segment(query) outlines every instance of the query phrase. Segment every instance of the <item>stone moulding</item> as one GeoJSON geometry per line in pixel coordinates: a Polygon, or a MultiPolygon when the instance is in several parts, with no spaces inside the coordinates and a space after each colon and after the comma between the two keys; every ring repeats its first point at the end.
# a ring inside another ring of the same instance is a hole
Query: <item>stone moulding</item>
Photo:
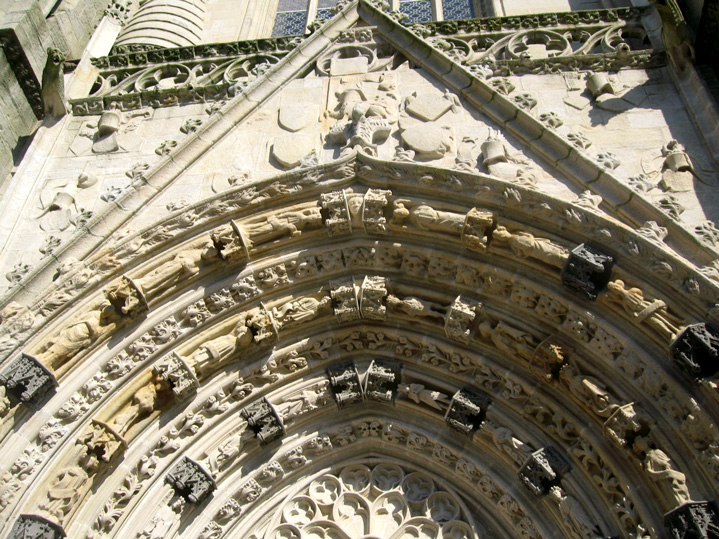
{"type": "Polygon", "coordinates": [[[40,92],[41,90],[40,84],[14,30],[10,28],[0,29],[0,42],[7,59],[8,63],[15,74],[16,79],[20,86],[37,119],[41,120],[45,114],[42,100],[40,92]]]}

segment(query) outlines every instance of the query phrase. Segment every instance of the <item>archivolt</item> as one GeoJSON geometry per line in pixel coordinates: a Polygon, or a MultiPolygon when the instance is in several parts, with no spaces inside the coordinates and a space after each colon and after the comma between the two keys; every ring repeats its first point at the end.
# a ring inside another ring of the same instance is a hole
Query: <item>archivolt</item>
{"type": "Polygon", "coordinates": [[[4,423],[6,454],[16,460],[3,481],[2,505],[10,526],[20,514],[39,512],[61,524],[72,536],[126,536],[155,526],[163,536],[244,536],[257,515],[250,498],[273,508],[299,477],[312,478],[359,456],[397,459],[407,465],[443,469],[476,518],[496,535],[548,536],[563,517],[570,523],[565,535],[657,534],[663,514],[689,498],[703,499],[716,489],[716,392],[708,385],[693,388],[669,359],[668,349],[681,327],[699,321],[715,289],[695,270],[645,238],[595,213],[483,176],[375,161],[363,155],[330,167],[312,169],[214,199],[117,246],[114,257],[125,257],[111,284],[86,291],[75,308],[65,308],[23,347],[54,372],[61,386],[42,412],[54,414],[49,420],[16,409],[4,423]],[[559,273],[573,247],[604,238],[600,246],[619,260],[611,275],[612,288],[593,303],[563,288],[559,273]],[[204,508],[182,502],[163,481],[186,456],[202,465],[218,484],[204,508]],[[707,298],[689,297],[676,280],[642,271],[641,258],[653,257],[700,283],[707,298]],[[263,447],[246,420],[265,398],[281,436],[263,447]],[[142,517],[143,501],[166,495],[163,525],[142,517]],[[276,484],[263,476],[277,462],[283,472],[276,484]],[[32,441],[29,446],[10,448],[20,435],[32,441]],[[517,477],[546,497],[534,499],[517,477]],[[440,188],[451,180],[460,194],[440,188]],[[335,402],[358,402],[339,411],[335,402]],[[93,490],[77,488],[86,477],[93,490]],[[373,360],[386,379],[370,370],[373,360]],[[500,511],[502,521],[484,518],[500,511]]]}

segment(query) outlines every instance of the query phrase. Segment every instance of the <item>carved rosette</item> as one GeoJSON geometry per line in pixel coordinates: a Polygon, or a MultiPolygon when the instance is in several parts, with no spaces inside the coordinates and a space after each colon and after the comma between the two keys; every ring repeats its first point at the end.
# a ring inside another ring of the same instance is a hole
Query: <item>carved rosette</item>
{"type": "Polygon", "coordinates": [[[61,526],[40,516],[34,515],[21,515],[16,521],[7,539],[60,539],[67,536],[61,526]]]}
{"type": "Polygon", "coordinates": [[[173,392],[178,400],[181,401],[193,397],[200,385],[194,372],[187,364],[177,353],[173,351],[161,358],[153,367],[153,371],[169,383],[173,392]]]}
{"type": "Polygon", "coordinates": [[[359,376],[354,363],[350,362],[345,364],[330,367],[327,372],[333,394],[338,406],[342,408],[358,402],[362,401],[363,397],[362,388],[359,376]]]}
{"type": "Polygon", "coordinates": [[[229,261],[243,261],[249,259],[249,250],[251,244],[244,231],[240,225],[232,219],[229,224],[224,225],[217,228],[210,233],[210,237],[222,260],[229,261]]]}
{"type": "Polygon", "coordinates": [[[320,195],[320,201],[322,208],[323,220],[330,236],[349,234],[351,230],[350,214],[345,193],[342,191],[335,191],[320,195]]]}
{"type": "Polygon", "coordinates": [[[375,189],[369,189],[366,193],[364,197],[362,217],[365,229],[365,231],[371,234],[386,234],[388,229],[388,221],[386,215],[387,210],[390,204],[391,191],[375,189]]]}
{"type": "Polygon", "coordinates": [[[693,377],[706,377],[715,374],[719,368],[719,332],[704,322],[687,327],[677,338],[670,348],[672,358],[679,367],[693,377]]]}
{"type": "Polygon", "coordinates": [[[370,365],[366,375],[364,393],[368,399],[386,402],[392,402],[396,395],[399,381],[400,365],[397,363],[378,360],[373,360],[370,365]]]}
{"type": "Polygon", "coordinates": [[[199,504],[217,487],[210,474],[198,463],[188,457],[184,457],[166,477],[166,482],[172,486],[176,493],[184,498],[191,503],[195,504],[199,504]]]}
{"type": "Polygon", "coordinates": [[[331,288],[330,293],[332,300],[334,314],[338,322],[346,322],[360,319],[359,301],[357,296],[357,292],[355,287],[354,278],[350,278],[339,281],[330,281],[331,288]]]}
{"type": "Polygon", "coordinates": [[[263,445],[268,444],[282,436],[285,432],[284,427],[280,418],[273,406],[268,402],[266,398],[262,398],[257,401],[247,406],[240,411],[241,416],[247,421],[248,427],[254,433],[256,437],[263,445]]]}
{"type": "Polygon", "coordinates": [[[470,434],[479,428],[486,414],[486,410],[490,403],[490,399],[488,397],[470,389],[463,389],[456,392],[451,401],[445,416],[445,421],[452,427],[466,434],[470,434]]]}
{"type": "Polygon", "coordinates": [[[135,317],[149,310],[148,304],[144,294],[140,287],[128,276],[121,276],[116,282],[109,286],[104,291],[105,295],[119,315],[124,316],[135,317]]]}
{"type": "Polygon", "coordinates": [[[547,494],[552,486],[559,485],[560,477],[569,470],[569,465],[559,452],[554,448],[550,446],[538,450],[532,453],[525,463],[519,468],[518,475],[523,484],[536,496],[541,496],[547,494]]]}
{"type": "Polygon", "coordinates": [[[462,342],[469,342],[471,335],[471,327],[475,320],[477,311],[481,304],[460,296],[458,296],[451,305],[448,310],[445,319],[445,332],[448,337],[454,340],[462,342]]]}
{"type": "Polygon", "coordinates": [[[595,300],[600,292],[606,287],[609,282],[614,261],[612,256],[590,245],[582,244],[572,250],[566,263],[561,272],[562,282],[564,286],[590,300],[595,300]]]}
{"type": "Polygon", "coordinates": [[[665,526],[668,528],[671,538],[676,539],[688,538],[709,539],[719,537],[719,513],[715,502],[711,501],[699,501],[695,502],[688,502],[671,511],[665,515],[665,526]]]}
{"type": "Polygon", "coordinates": [[[486,252],[488,240],[487,239],[487,231],[493,227],[496,221],[493,213],[488,211],[484,211],[473,208],[467,213],[461,237],[464,244],[470,250],[482,253],[486,252]]]}
{"type": "Polygon", "coordinates": [[[32,405],[38,405],[53,388],[57,386],[57,382],[53,374],[43,365],[32,356],[23,353],[20,357],[13,362],[0,376],[0,384],[6,388],[8,396],[12,399],[32,405]]]}
{"type": "Polygon", "coordinates": [[[361,288],[360,294],[361,298],[360,305],[360,314],[362,319],[385,320],[387,311],[385,301],[388,294],[387,287],[387,279],[380,276],[365,276],[361,288]]]}

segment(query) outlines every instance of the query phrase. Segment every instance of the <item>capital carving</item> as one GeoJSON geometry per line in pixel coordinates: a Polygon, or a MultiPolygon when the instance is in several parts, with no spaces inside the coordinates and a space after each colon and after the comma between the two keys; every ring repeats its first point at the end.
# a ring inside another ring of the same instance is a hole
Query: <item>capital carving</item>
{"type": "Polygon", "coordinates": [[[354,363],[350,362],[345,364],[335,366],[328,368],[328,376],[333,394],[338,405],[341,408],[360,402],[363,398],[362,388],[359,376],[354,363]]]}
{"type": "Polygon", "coordinates": [[[353,277],[342,280],[330,282],[331,290],[332,303],[335,316],[339,323],[360,319],[359,299],[353,277]]]}
{"type": "Polygon", "coordinates": [[[366,374],[365,382],[364,393],[368,399],[386,402],[392,402],[396,396],[399,380],[400,365],[396,363],[379,360],[373,360],[370,365],[366,374]]]}
{"type": "Polygon", "coordinates": [[[249,259],[249,243],[242,228],[233,219],[229,224],[223,225],[217,228],[210,233],[210,237],[222,260],[231,261],[245,260],[249,259]]]}
{"type": "Polygon", "coordinates": [[[561,475],[569,470],[569,466],[567,462],[555,448],[548,446],[533,452],[527,460],[518,471],[519,478],[532,493],[538,496],[546,495],[553,486],[558,486],[561,475]]]}
{"type": "Polygon", "coordinates": [[[697,501],[687,503],[665,514],[664,521],[672,539],[680,539],[690,537],[700,539],[708,539],[719,537],[719,513],[715,501],[697,501]]]}
{"type": "Polygon", "coordinates": [[[589,300],[595,300],[600,292],[606,287],[610,279],[614,258],[610,255],[590,245],[582,244],[571,251],[568,259],[561,272],[562,281],[563,285],[589,300]]]}
{"type": "Polygon", "coordinates": [[[360,314],[363,319],[384,320],[387,312],[386,302],[388,294],[387,287],[387,279],[379,276],[365,276],[360,291],[361,302],[360,303],[360,314]]]}
{"type": "Polygon", "coordinates": [[[262,398],[247,406],[240,411],[241,416],[247,421],[248,427],[254,433],[256,437],[263,445],[268,444],[285,434],[284,433],[284,427],[280,418],[273,406],[268,402],[266,398],[262,398]]]}
{"type": "Polygon", "coordinates": [[[691,376],[696,378],[711,376],[719,370],[719,332],[704,322],[687,327],[678,337],[671,346],[671,355],[676,364],[691,376]]]}
{"type": "Polygon", "coordinates": [[[445,415],[445,421],[452,427],[466,434],[470,434],[476,430],[481,424],[484,419],[485,414],[490,401],[488,397],[470,389],[463,389],[456,392],[453,396],[445,415]]]}
{"type": "Polygon", "coordinates": [[[468,342],[471,336],[471,329],[476,317],[476,314],[481,305],[459,295],[451,305],[448,310],[445,319],[445,333],[450,338],[462,342],[468,342]]]}
{"type": "Polygon", "coordinates": [[[153,367],[154,373],[159,376],[169,384],[177,399],[181,401],[191,397],[195,394],[200,385],[192,369],[177,353],[173,351],[161,358],[153,367]]]}
{"type": "Polygon", "coordinates": [[[16,520],[8,539],[24,539],[28,538],[35,539],[59,539],[67,537],[62,527],[57,524],[38,515],[22,515],[16,520]]]}

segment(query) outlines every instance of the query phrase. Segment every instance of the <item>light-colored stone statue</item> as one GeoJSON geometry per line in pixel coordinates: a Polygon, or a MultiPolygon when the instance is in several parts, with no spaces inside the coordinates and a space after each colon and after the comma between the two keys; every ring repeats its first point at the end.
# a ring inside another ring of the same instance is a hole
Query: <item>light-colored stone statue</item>
{"type": "Polygon", "coordinates": [[[552,486],[549,492],[550,499],[557,504],[561,515],[565,523],[571,530],[576,538],[587,538],[587,539],[599,537],[601,533],[596,524],[594,524],[584,509],[576,498],[568,495],[558,486],[552,486]]]}
{"type": "Polygon", "coordinates": [[[188,246],[177,254],[169,261],[164,263],[157,268],[138,278],[134,279],[135,284],[139,286],[148,300],[163,291],[173,287],[180,283],[197,275],[205,265],[209,265],[213,262],[219,260],[219,254],[212,242],[208,239],[203,239],[188,246]]]}
{"type": "Polygon", "coordinates": [[[559,268],[563,267],[569,255],[569,251],[548,239],[542,238],[538,238],[527,232],[510,232],[503,226],[498,226],[494,231],[492,235],[492,240],[498,243],[506,243],[514,254],[523,258],[533,258],[552,266],[559,268]]]}
{"type": "Polygon", "coordinates": [[[159,408],[163,401],[168,398],[169,384],[163,378],[158,375],[154,374],[150,382],[143,386],[135,392],[125,405],[118,410],[106,424],[117,435],[124,437],[136,423],[152,413],[159,408]]]}
{"type": "Polygon", "coordinates": [[[103,299],[93,306],[85,313],[79,315],[45,343],[40,352],[35,355],[36,359],[49,368],[56,371],[65,365],[81,351],[88,348],[99,340],[105,335],[114,331],[120,320],[109,301],[103,299]]]}
{"type": "Polygon", "coordinates": [[[530,361],[539,343],[534,338],[532,335],[520,329],[511,326],[502,321],[497,322],[493,327],[490,321],[486,320],[479,325],[478,330],[481,336],[493,342],[497,349],[508,354],[525,360],[530,361]]]}
{"type": "Polygon", "coordinates": [[[461,235],[464,228],[466,218],[465,214],[437,210],[426,204],[420,204],[410,208],[406,208],[406,203],[401,201],[394,202],[394,210],[392,220],[392,224],[403,227],[410,226],[426,231],[435,231],[457,236],[461,235]]]}
{"type": "Polygon", "coordinates": [[[653,481],[657,484],[657,488],[664,504],[664,510],[668,511],[692,500],[686,482],[686,476],[674,468],[668,455],[658,448],[651,447],[649,441],[644,437],[638,437],[634,442],[633,448],[634,452],[643,452],[645,456],[642,464],[643,468],[653,481]]]}
{"type": "Polygon", "coordinates": [[[285,237],[295,237],[307,230],[318,229],[322,227],[322,216],[319,207],[309,207],[288,211],[284,211],[272,214],[258,223],[241,224],[250,244],[246,247],[250,248],[285,237]]]}
{"type": "Polygon", "coordinates": [[[606,389],[606,385],[593,377],[580,374],[574,365],[570,364],[566,364],[561,368],[559,378],[580,401],[589,405],[594,412],[601,417],[608,417],[612,415],[619,406],[616,400],[606,389]]]}
{"type": "Polygon", "coordinates": [[[450,398],[445,394],[435,390],[426,389],[423,384],[415,383],[409,384],[399,384],[397,393],[405,395],[412,401],[418,404],[422,403],[438,410],[442,410],[449,406],[450,402],[450,398]]]}
{"type": "Polygon", "coordinates": [[[149,524],[138,534],[137,538],[152,539],[165,539],[173,526],[179,519],[186,502],[183,496],[173,496],[169,503],[160,507],[152,518],[149,524]]]}
{"type": "Polygon", "coordinates": [[[636,287],[629,288],[622,280],[617,279],[608,283],[606,291],[600,296],[600,300],[615,306],[621,307],[626,315],[640,323],[646,324],[668,341],[673,341],[679,331],[681,320],[674,316],[670,315],[667,311],[665,302],[661,300],[650,300],[645,298],[642,290],[636,287]]]}
{"type": "Polygon", "coordinates": [[[253,431],[247,430],[246,425],[230,434],[217,448],[210,452],[202,462],[215,479],[220,472],[226,469],[240,453],[247,441],[252,439],[256,436],[253,431]]]}
{"type": "Polygon", "coordinates": [[[312,320],[324,312],[328,312],[331,308],[331,297],[325,293],[321,293],[316,295],[294,298],[277,307],[272,307],[272,314],[275,322],[279,328],[283,328],[300,324],[312,320]]]}
{"type": "Polygon", "coordinates": [[[392,311],[402,313],[415,318],[423,318],[436,319],[443,321],[446,314],[446,307],[436,303],[426,300],[411,296],[407,296],[402,299],[390,293],[386,299],[387,306],[392,311]]]}
{"type": "Polygon", "coordinates": [[[286,422],[298,416],[316,409],[326,404],[331,398],[329,391],[329,381],[326,380],[300,392],[283,398],[282,402],[275,406],[278,415],[286,422]]]}
{"type": "Polygon", "coordinates": [[[515,437],[513,432],[508,428],[500,426],[490,421],[484,421],[482,428],[492,435],[492,440],[496,447],[504,452],[514,461],[517,466],[521,466],[527,459],[533,451],[531,447],[522,441],[515,437]]]}
{"type": "Polygon", "coordinates": [[[186,360],[188,366],[192,368],[196,376],[200,377],[208,370],[214,370],[240,350],[250,345],[253,341],[253,335],[250,329],[247,325],[247,315],[241,315],[234,328],[227,334],[219,336],[204,343],[186,360]]]}

